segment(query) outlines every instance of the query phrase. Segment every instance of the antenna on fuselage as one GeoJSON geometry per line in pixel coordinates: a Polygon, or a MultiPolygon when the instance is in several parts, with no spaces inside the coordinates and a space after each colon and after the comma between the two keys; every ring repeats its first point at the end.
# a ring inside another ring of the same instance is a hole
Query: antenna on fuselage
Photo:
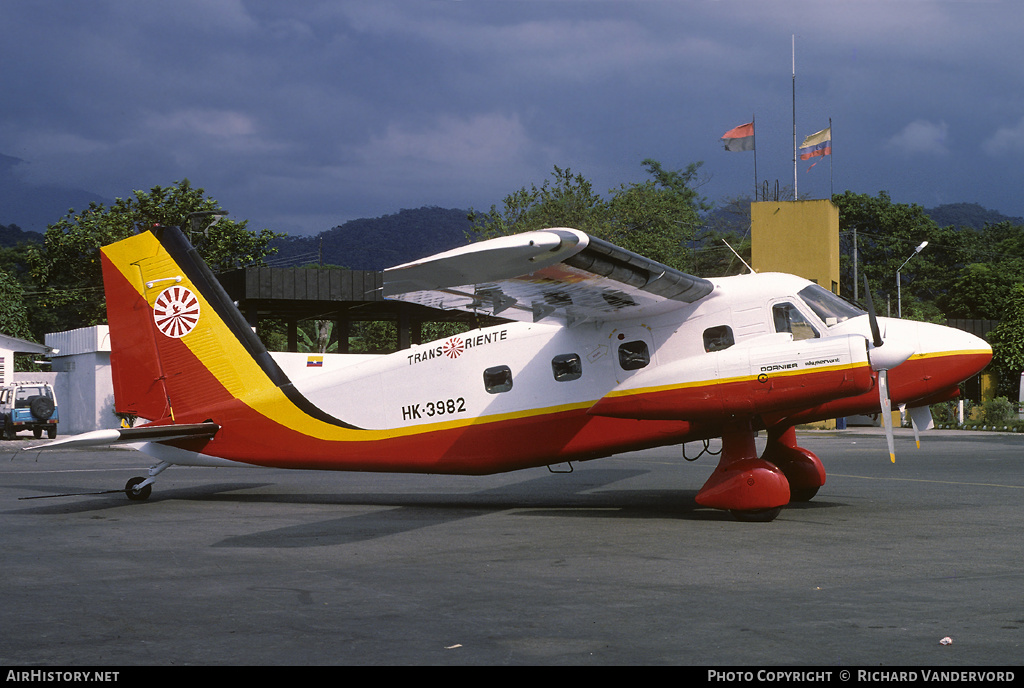
{"type": "Polygon", "coordinates": [[[746,262],[734,248],[723,238],[722,240],[725,244],[743,264],[747,267],[751,274],[755,273],[754,269],[748,264],[746,262]]]}

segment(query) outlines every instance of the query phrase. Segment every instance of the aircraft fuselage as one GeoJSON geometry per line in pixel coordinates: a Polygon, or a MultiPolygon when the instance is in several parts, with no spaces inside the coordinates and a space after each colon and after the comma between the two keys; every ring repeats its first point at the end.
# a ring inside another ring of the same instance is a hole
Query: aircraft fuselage
{"type": "MultiPolygon", "coordinates": [[[[248,463],[313,468],[482,474],[603,456],[624,451],[721,436],[725,424],[746,416],[756,429],[880,410],[875,375],[867,356],[868,316],[850,310],[828,325],[800,295],[811,283],[791,276],[769,274],[717,279],[711,296],[681,309],[640,319],[560,324],[513,322],[461,334],[386,355],[273,354],[299,393],[329,417],[342,420],[348,427],[311,424],[288,407],[242,398],[207,416],[224,428],[202,453],[248,463]],[[254,408],[280,426],[272,432],[250,433],[254,408]]],[[[907,341],[914,355],[891,371],[889,380],[894,404],[945,398],[987,359],[987,345],[970,334],[932,324],[882,320],[889,340],[907,341]]]]}

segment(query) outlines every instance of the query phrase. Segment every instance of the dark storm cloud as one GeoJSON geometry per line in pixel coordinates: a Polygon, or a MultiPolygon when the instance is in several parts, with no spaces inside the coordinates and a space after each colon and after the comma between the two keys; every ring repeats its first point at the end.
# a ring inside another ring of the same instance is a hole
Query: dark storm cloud
{"type": "MultiPolygon", "coordinates": [[[[650,156],[679,169],[701,159],[709,180],[701,190],[713,201],[753,192],[752,154],[723,152],[719,136],[756,116],[758,178],[793,185],[792,40],[796,35],[797,139],[833,124],[835,190],[890,191],[896,200],[926,205],[971,200],[1012,215],[1024,215],[1016,189],[1024,140],[1024,93],[1016,33],[1024,13],[1015,3],[910,0],[883,2],[680,2],[421,0],[366,2],[47,2],[12,0],[0,7],[1,154],[20,158],[17,173],[34,184],[65,184],[111,198],[188,177],[249,225],[305,234],[322,231],[353,217],[376,216],[422,205],[487,208],[520,186],[544,182],[555,164],[586,174],[600,190],[643,179],[642,160],[650,156]]],[[[800,163],[797,174],[800,193],[822,198],[829,190],[829,165],[800,163]]]]}

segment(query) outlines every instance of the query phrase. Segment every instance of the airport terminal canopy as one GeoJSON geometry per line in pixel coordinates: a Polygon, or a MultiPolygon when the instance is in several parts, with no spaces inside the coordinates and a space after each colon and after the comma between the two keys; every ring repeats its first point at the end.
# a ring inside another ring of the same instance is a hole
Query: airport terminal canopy
{"type": "MultiPolygon", "coordinates": [[[[474,326],[487,326],[504,320],[466,312],[438,310],[414,304],[385,299],[383,295],[383,273],[379,271],[366,271],[337,268],[285,268],[251,267],[220,274],[218,278],[251,326],[258,327],[261,319],[279,319],[289,323],[289,350],[297,350],[293,327],[300,321],[314,319],[333,320],[343,333],[353,321],[388,321],[397,323],[399,334],[398,348],[403,349],[420,342],[420,326],[427,322],[461,322],[474,326]]],[[[338,350],[344,354],[346,348],[343,343],[338,350]]]]}

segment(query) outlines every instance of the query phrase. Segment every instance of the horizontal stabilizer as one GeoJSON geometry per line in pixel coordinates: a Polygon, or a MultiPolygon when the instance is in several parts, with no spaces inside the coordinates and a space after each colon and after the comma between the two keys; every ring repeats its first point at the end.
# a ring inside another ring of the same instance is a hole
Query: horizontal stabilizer
{"type": "Polygon", "coordinates": [[[208,422],[195,424],[141,426],[136,428],[102,429],[68,437],[43,444],[26,448],[35,450],[89,446],[103,446],[122,443],[147,442],[162,442],[183,439],[212,437],[221,427],[215,423],[208,422]]]}

